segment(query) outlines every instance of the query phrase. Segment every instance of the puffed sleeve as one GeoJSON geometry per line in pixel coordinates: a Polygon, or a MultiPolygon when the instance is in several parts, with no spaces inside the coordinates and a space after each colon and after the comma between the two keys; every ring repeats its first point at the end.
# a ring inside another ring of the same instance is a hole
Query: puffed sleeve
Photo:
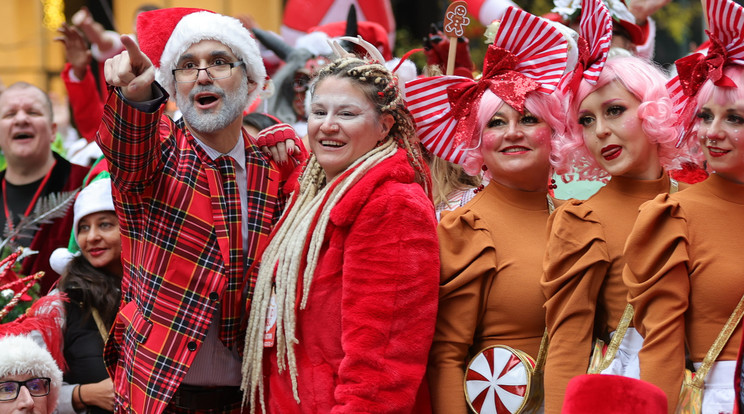
{"type": "Polygon", "coordinates": [[[441,280],[438,318],[429,362],[428,377],[434,413],[465,414],[469,412],[465,398],[463,380],[470,348],[474,341],[474,337],[483,315],[484,292],[495,271],[496,265],[496,254],[491,235],[484,223],[472,211],[460,209],[450,213],[445,213],[437,228],[440,244],[441,280]]]}
{"type": "Polygon", "coordinates": [[[342,345],[345,356],[340,364],[335,395],[337,405],[331,410],[331,414],[362,413],[410,413],[417,393],[425,377],[426,363],[435,325],[437,310],[437,274],[439,267],[435,216],[433,206],[417,183],[392,187],[369,200],[355,220],[344,249],[342,300],[342,345]]]}
{"type": "Polygon", "coordinates": [[[551,216],[548,223],[548,240],[541,283],[546,299],[546,325],[549,333],[550,343],[545,370],[545,407],[547,413],[560,413],[567,384],[571,378],[586,373],[592,348],[595,314],[598,295],[610,263],[603,229],[592,210],[579,200],[566,203],[551,216]]]}
{"type": "Polygon", "coordinates": [[[685,315],[689,302],[690,285],[687,265],[689,261],[688,250],[687,222],[679,204],[665,193],[642,205],[640,213],[626,244],[625,250],[626,266],[622,277],[629,290],[629,299],[635,310],[634,325],[644,338],[644,344],[639,354],[641,378],[660,387],[667,394],[669,413],[674,412],[679,394],[685,366],[685,315]]]}

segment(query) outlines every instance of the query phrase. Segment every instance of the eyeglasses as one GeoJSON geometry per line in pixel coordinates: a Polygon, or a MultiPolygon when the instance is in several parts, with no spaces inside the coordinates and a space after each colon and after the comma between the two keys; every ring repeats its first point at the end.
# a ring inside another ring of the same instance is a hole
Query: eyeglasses
{"type": "Polygon", "coordinates": [[[198,78],[200,71],[204,70],[211,80],[216,80],[230,77],[232,73],[232,68],[245,64],[242,60],[237,62],[217,64],[202,68],[187,68],[173,69],[172,72],[177,83],[184,83],[195,82],[198,78]]]}
{"type": "Polygon", "coordinates": [[[0,382],[0,401],[11,401],[17,399],[20,392],[21,386],[25,386],[28,390],[30,395],[33,397],[42,397],[48,395],[50,391],[50,386],[51,378],[32,378],[25,381],[6,381],[0,382]]]}

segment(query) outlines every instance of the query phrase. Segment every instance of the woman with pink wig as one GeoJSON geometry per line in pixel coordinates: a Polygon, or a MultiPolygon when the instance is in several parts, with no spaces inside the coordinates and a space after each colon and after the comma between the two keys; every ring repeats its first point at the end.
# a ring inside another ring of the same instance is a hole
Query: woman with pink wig
{"type": "MultiPolygon", "coordinates": [[[[623,248],[637,215],[639,206],[659,194],[676,191],[679,185],[666,173],[679,165],[676,121],[662,71],[635,56],[608,60],[595,86],[583,79],[569,112],[572,134],[556,146],[566,162],[556,170],[560,173],[570,172],[573,165],[581,178],[609,179],[608,184],[587,200],[571,200],[556,211],[550,222],[542,284],[546,298],[546,319],[551,342],[546,365],[546,396],[547,412],[560,413],[567,382],[572,378],[587,372],[594,342],[597,338],[609,343],[620,323],[627,305],[627,289],[622,280],[622,271],[625,264],[623,248]]],[[[602,372],[639,378],[637,354],[644,339],[631,326],[625,334],[613,362],[602,372]]]]}
{"type": "Polygon", "coordinates": [[[679,76],[669,83],[677,108],[682,108],[680,121],[685,127],[684,141],[698,144],[705,157],[710,175],[706,180],[676,194],[660,195],[643,206],[628,239],[625,254],[627,264],[623,276],[629,291],[630,302],[635,308],[634,324],[645,339],[639,354],[641,379],[654,383],[666,393],[671,414],[677,405],[687,357],[696,370],[696,381],[704,380],[702,414],[733,412],[737,395],[733,383],[741,381],[741,371],[736,369],[738,351],[742,342],[741,309],[744,302],[744,269],[739,262],[744,246],[744,93],[744,40],[741,29],[744,24],[744,8],[730,0],[710,0],[706,6],[711,45],[705,53],[697,53],[678,60],[676,64],[679,76]]]}
{"type": "MultiPolygon", "coordinates": [[[[488,186],[481,186],[475,197],[464,206],[443,214],[438,227],[441,266],[439,312],[428,368],[428,377],[434,413],[467,414],[469,409],[486,410],[486,400],[464,390],[463,383],[471,361],[493,346],[509,347],[516,354],[538,360],[545,331],[544,299],[539,283],[546,239],[545,227],[554,202],[548,192],[553,163],[557,161],[552,147],[565,131],[562,99],[555,90],[567,65],[567,41],[558,29],[524,11],[510,8],[502,21],[493,44],[487,50],[482,77],[477,81],[455,76],[443,76],[418,79],[407,84],[407,103],[413,115],[423,144],[435,155],[463,166],[468,175],[483,174],[488,186]],[[549,40],[541,46],[540,34],[549,40]]],[[[492,385],[499,381],[479,381],[489,387],[481,392],[499,396],[495,403],[515,412],[531,407],[540,411],[541,399],[528,398],[525,388],[503,388],[508,398],[492,385]]],[[[505,361],[496,359],[494,367],[505,361]]]]}
{"type": "MultiPolygon", "coordinates": [[[[587,200],[569,200],[550,219],[542,285],[545,296],[546,321],[550,342],[545,371],[546,413],[560,413],[568,381],[588,371],[595,341],[599,339],[608,344],[619,328],[619,350],[605,356],[597,352],[596,357],[605,357],[604,367],[592,368],[598,372],[639,378],[637,354],[644,340],[633,327],[621,324],[621,320],[629,320],[631,309],[626,314],[627,290],[621,275],[625,264],[623,249],[641,204],[663,193],[676,191],[679,185],[667,173],[680,164],[675,113],[666,86],[666,78],[662,71],[650,63],[637,57],[617,57],[606,61],[612,25],[607,16],[603,24],[604,32],[597,36],[583,30],[592,52],[590,58],[583,62],[584,73],[578,73],[580,80],[573,82],[573,97],[569,106],[567,124],[571,133],[555,146],[561,163],[556,170],[558,174],[576,173],[582,179],[609,180],[607,184],[587,200]]],[[[605,7],[596,1],[599,12],[606,12],[605,7]]]]}

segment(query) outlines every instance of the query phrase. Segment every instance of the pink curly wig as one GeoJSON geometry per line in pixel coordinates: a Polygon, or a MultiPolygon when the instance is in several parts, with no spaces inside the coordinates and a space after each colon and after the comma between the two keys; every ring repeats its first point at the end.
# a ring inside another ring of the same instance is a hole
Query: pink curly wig
{"type": "Polygon", "coordinates": [[[705,82],[695,98],[697,103],[696,110],[698,110],[713,97],[714,102],[720,105],[725,105],[728,103],[744,100],[744,66],[738,65],[730,65],[723,68],[723,74],[728,77],[736,84],[735,88],[715,86],[710,79],[705,82]]]}
{"type": "MultiPolygon", "coordinates": [[[[707,80],[700,89],[698,93],[695,97],[695,115],[708,102],[712,99],[717,105],[725,105],[735,102],[744,100],[744,66],[738,65],[730,65],[725,67],[723,71],[724,75],[728,77],[736,84],[736,88],[726,87],[721,87],[715,86],[711,80],[707,80]]],[[[692,128],[696,133],[698,121],[697,119],[692,128]]],[[[691,146],[697,143],[689,142],[691,146]]],[[[688,122],[682,122],[684,126],[688,122]]]]}
{"type": "Polygon", "coordinates": [[[641,120],[641,127],[650,142],[658,145],[660,164],[668,170],[678,168],[681,162],[679,155],[685,151],[675,147],[679,131],[675,124],[677,119],[666,86],[667,78],[660,68],[649,62],[637,57],[617,57],[607,61],[596,85],[591,85],[583,79],[575,97],[570,103],[566,121],[568,133],[564,135],[564,139],[554,144],[560,163],[556,168],[557,173],[563,175],[564,181],[570,181],[569,175],[576,172],[579,178],[597,180],[609,177],[608,172],[601,168],[584,143],[583,130],[578,123],[578,109],[581,102],[593,92],[614,81],[618,81],[634,96],[641,102],[636,113],[641,120]]]}
{"type": "MultiPolygon", "coordinates": [[[[556,91],[548,95],[537,92],[532,92],[527,95],[525,102],[525,108],[531,113],[547,123],[552,130],[551,141],[551,151],[550,162],[553,167],[561,163],[560,155],[555,152],[556,142],[563,140],[566,133],[565,120],[565,105],[560,92],[556,91]]],[[[478,108],[477,142],[471,142],[470,149],[463,164],[463,168],[467,174],[475,176],[479,174],[484,163],[480,147],[482,142],[481,137],[484,129],[496,111],[503,105],[504,101],[488,89],[482,96],[478,108]]],[[[490,173],[486,171],[484,179],[490,179],[490,173]]]]}

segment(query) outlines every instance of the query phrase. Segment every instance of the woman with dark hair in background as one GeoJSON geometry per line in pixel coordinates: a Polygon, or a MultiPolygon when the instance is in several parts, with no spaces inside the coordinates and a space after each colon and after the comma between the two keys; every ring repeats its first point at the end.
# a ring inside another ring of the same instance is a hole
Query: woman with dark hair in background
{"type": "Polygon", "coordinates": [[[59,285],[59,290],[67,295],[69,301],[65,303],[65,322],[63,330],[64,355],[68,368],[64,374],[64,380],[58,409],[60,414],[68,414],[84,412],[95,413],[112,412],[114,403],[113,385],[103,363],[103,346],[120,305],[122,273],[120,231],[111,193],[111,182],[109,178],[100,178],[82,189],[74,204],[74,223],[73,232],[80,254],[72,255],[65,249],[57,249],[51,260],[53,265],[58,266],[67,259],[69,263],[60,269],[63,273],[59,285]]]}

